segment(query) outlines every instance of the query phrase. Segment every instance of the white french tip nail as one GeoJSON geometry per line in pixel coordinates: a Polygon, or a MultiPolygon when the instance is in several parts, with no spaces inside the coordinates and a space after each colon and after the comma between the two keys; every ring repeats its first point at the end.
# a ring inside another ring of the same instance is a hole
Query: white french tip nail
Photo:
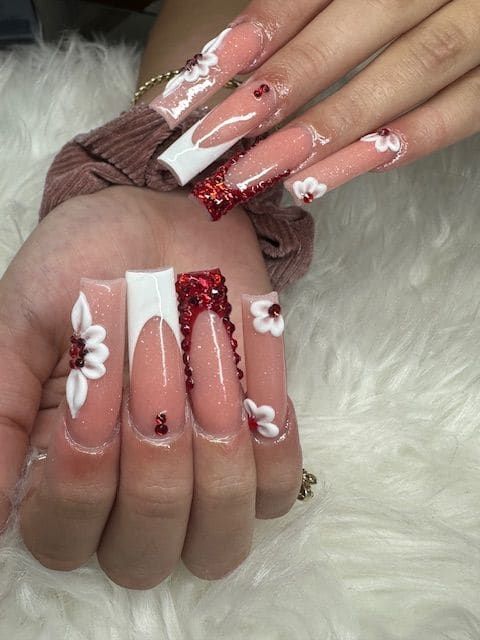
{"type": "Polygon", "coordinates": [[[161,317],[170,327],[174,334],[178,344],[180,347],[181,339],[173,267],[159,270],[135,271],[126,271],[125,276],[127,287],[127,309],[129,365],[131,371],[136,344],[143,327],[152,317],[161,317]]]}
{"type": "Polygon", "coordinates": [[[194,143],[192,139],[195,131],[207,116],[206,116],[194,125],[161,154],[156,158],[160,163],[172,172],[180,186],[183,186],[204,170],[224,153],[232,147],[242,136],[237,137],[225,143],[210,147],[200,147],[198,143],[194,143]]]}

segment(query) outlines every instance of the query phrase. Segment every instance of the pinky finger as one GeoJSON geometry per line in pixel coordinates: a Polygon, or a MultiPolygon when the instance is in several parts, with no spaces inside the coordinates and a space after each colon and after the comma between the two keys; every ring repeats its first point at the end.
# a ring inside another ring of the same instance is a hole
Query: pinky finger
{"type": "Polygon", "coordinates": [[[385,171],[405,165],[466,138],[480,131],[480,67],[477,67],[422,105],[388,124],[374,133],[369,134],[350,145],[302,171],[298,172],[285,181],[285,186],[297,201],[307,204],[361,175],[370,171],[385,171]]]}

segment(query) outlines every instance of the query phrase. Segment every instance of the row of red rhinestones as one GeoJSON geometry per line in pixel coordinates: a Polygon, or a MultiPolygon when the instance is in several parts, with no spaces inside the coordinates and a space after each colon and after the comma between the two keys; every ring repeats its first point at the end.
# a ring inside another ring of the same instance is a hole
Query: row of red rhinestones
{"type": "Polygon", "coordinates": [[[85,347],[85,340],[77,335],[73,334],[70,339],[71,345],[69,351],[70,359],[69,364],[71,369],[83,368],[84,364],[85,355],[89,352],[85,347]]]}
{"type": "MultiPolygon", "coordinates": [[[[190,365],[191,334],[195,320],[199,313],[205,310],[214,311],[222,320],[230,339],[236,365],[240,362],[240,357],[236,351],[238,343],[233,336],[235,326],[230,319],[230,315],[232,308],[228,300],[224,277],[219,269],[187,273],[179,275],[176,282],[176,289],[178,297],[178,304],[180,327],[184,337],[181,344],[183,352],[187,388],[192,389],[194,385],[193,371],[190,365]]],[[[239,379],[243,378],[243,373],[237,365],[237,372],[239,379]]]]}
{"type": "Polygon", "coordinates": [[[219,219],[234,207],[262,193],[290,174],[289,169],[279,175],[250,186],[243,190],[227,185],[225,181],[226,175],[230,167],[238,162],[240,158],[244,157],[247,151],[241,151],[226,161],[226,163],[219,167],[215,173],[194,185],[191,194],[200,201],[210,214],[214,221],[219,219]]]}
{"type": "Polygon", "coordinates": [[[258,87],[253,92],[255,97],[258,98],[262,97],[264,93],[268,93],[270,90],[270,86],[264,83],[258,87]]]}
{"type": "Polygon", "coordinates": [[[197,53],[191,58],[187,60],[183,68],[184,70],[191,71],[193,67],[197,65],[200,59],[201,61],[202,57],[202,54],[197,53]]]}

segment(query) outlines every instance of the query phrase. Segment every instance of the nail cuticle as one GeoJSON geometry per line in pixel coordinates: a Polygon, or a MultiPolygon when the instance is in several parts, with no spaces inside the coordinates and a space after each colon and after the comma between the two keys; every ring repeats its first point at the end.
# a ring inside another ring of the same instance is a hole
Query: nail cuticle
{"type": "Polygon", "coordinates": [[[67,419],[64,419],[64,430],[65,438],[72,448],[82,453],[93,455],[102,455],[112,446],[116,444],[118,440],[120,432],[120,421],[117,421],[114,427],[111,435],[106,441],[99,445],[93,446],[89,446],[83,445],[77,441],[76,441],[68,427],[67,419]]]}

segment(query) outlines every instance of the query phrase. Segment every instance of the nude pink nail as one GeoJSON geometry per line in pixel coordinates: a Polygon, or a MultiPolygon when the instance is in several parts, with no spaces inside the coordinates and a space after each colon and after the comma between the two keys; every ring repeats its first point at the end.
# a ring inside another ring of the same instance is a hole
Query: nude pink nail
{"type": "Polygon", "coordinates": [[[250,82],[240,88],[179,138],[158,157],[159,162],[170,170],[175,176],[180,185],[184,185],[202,171],[230,148],[250,131],[256,128],[275,111],[277,102],[275,88],[264,81],[250,82]]]}
{"type": "Polygon", "coordinates": [[[116,429],[121,404],[125,337],[125,279],[101,280],[81,279],[79,296],[73,307],[71,317],[73,329],[70,351],[70,372],[67,379],[66,388],[67,409],[66,418],[66,426],[68,434],[79,445],[91,448],[102,446],[110,440],[116,429]]]}
{"type": "Polygon", "coordinates": [[[294,170],[300,169],[313,155],[315,146],[315,136],[307,126],[288,127],[273,134],[250,149],[229,160],[211,176],[196,184],[192,190],[192,195],[200,201],[215,221],[234,207],[263,192],[288,175],[294,170]]]}
{"type": "Polygon", "coordinates": [[[224,277],[218,269],[178,275],[176,286],[179,304],[181,330],[184,336],[182,343],[184,353],[185,371],[196,423],[207,433],[217,436],[226,436],[236,433],[241,426],[243,418],[242,406],[243,394],[239,380],[244,373],[237,367],[240,359],[236,351],[237,343],[233,335],[235,327],[230,320],[231,307],[228,301],[224,277]]]}
{"type": "Polygon", "coordinates": [[[298,202],[308,204],[321,197],[327,192],[339,187],[359,176],[392,161],[401,154],[404,146],[404,140],[400,133],[385,127],[363,138],[302,171],[300,171],[285,181],[285,186],[292,194],[298,202]]]}
{"type": "Polygon", "coordinates": [[[250,429],[260,438],[274,439],[280,437],[284,433],[287,419],[287,396],[284,341],[284,321],[277,293],[273,292],[265,295],[242,295],[243,328],[245,351],[245,365],[248,383],[247,396],[244,403],[249,419],[250,429]]]}
{"type": "Polygon", "coordinates": [[[181,72],[168,82],[162,94],[156,98],[150,103],[150,107],[160,112],[171,128],[175,127],[198,106],[203,103],[233,77],[256,62],[263,50],[264,42],[264,35],[262,29],[257,25],[251,22],[244,22],[224,30],[215,38],[205,45],[201,52],[187,61],[181,72]]]}
{"type": "Polygon", "coordinates": [[[145,271],[126,271],[127,289],[128,335],[130,372],[130,390],[129,407],[132,425],[144,435],[154,439],[163,439],[168,435],[179,433],[184,429],[186,398],[182,357],[180,349],[180,332],[177,311],[173,269],[168,269],[145,271]]]}

